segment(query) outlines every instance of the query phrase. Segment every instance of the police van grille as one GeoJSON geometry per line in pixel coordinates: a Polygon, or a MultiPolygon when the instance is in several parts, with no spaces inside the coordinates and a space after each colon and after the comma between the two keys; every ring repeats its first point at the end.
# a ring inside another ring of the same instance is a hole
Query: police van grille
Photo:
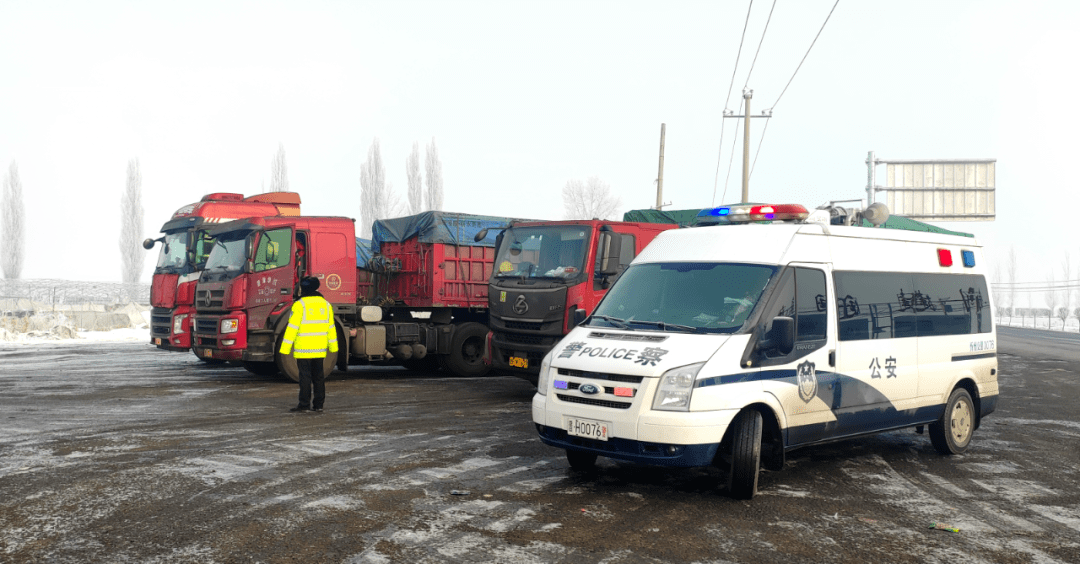
{"type": "Polygon", "coordinates": [[[622,402],[589,398],[560,394],[556,394],[559,400],[564,402],[581,404],[593,406],[617,409],[629,409],[633,403],[629,402],[622,402]]]}
{"type": "Polygon", "coordinates": [[[584,371],[559,368],[557,373],[561,376],[602,380],[635,384],[640,384],[644,378],[639,376],[633,376],[605,373],[584,371]]]}
{"type": "Polygon", "coordinates": [[[666,336],[631,334],[625,334],[598,332],[593,331],[589,335],[590,338],[606,339],[628,341],[655,343],[663,342],[669,338],[666,336]]]}
{"type": "MultiPolygon", "coordinates": [[[[567,382],[567,390],[578,390],[581,385],[579,382],[567,382]]],[[[615,387],[605,387],[604,392],[609,395],[615,395],[615,387]]],[[[629,397],[636,397],[637,388],[630,388],[632,395],[629,397]]],[[[624,395],[619,397],[625,397],[624,395]]]]}

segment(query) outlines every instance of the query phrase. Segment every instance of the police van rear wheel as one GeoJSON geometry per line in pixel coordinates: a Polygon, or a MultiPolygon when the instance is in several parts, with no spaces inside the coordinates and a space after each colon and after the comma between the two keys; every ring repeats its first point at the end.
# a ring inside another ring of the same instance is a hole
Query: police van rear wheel
{"type": "Polygon", "coordinates": [[[577,471],[586,472],[591,471],[595,469],[595,463],[597,459],[597,454],[573,450],[566,450],[566,456],[569,464],[572,469],[577,471]]]}
{"type": "Polygon", "coordinates": [[[732,425],[731,458],[731,465],[728,475],[727,485],[729,495],[736,499],[752,499],[756,492],[760,470],[762,431],[763,422],[761,414],[753,410],[746,410],[737,415],[732,425]]]}
{"type": "Polygon", "coordinates": [[[974,430],[975,417],[973,401],[968,391],[962,388],[957,388],[951,394],[941,419],[929,426],[929,435],[933,446],[939,453],[947,455],[964,453],[969,446],[974,430]]]}

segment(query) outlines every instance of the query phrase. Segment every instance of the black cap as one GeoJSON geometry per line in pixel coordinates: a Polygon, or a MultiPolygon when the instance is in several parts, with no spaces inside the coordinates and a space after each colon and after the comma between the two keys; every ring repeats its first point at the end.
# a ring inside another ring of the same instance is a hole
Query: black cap
{"type": "Polygon", "coordinates": [[[320,282],[317,278],[310,276],[304,276],[300,281],[300,289],[302,294],[305,293],[314,292],[318,290],[320,286],[320,282]]]}

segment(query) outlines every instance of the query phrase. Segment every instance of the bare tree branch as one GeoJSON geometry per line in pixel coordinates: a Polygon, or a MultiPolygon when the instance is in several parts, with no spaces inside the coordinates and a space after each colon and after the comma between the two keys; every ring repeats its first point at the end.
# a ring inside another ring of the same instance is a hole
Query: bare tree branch
{"type": "Polygon", "coordinates": [[[271,179],[270,192],[284,192],[289,190],[289,186],[285,151],[282,143],[279,142],[279,148],[272,161],[271,172],[271,179]]]}
{"type": "Polygon", "coordinates": [[[386,181],[385,168],[382,161],[379,141],[376,137],[369,150],[366,162],[361,165],[361,237],[370,238],[372,233],[372,225],[376,220],[389,218],[401,213],[404,207],[399,198],[393,191],[392,186],[386,181]]]}
{"type": "Polygon", "coordinates": [[[0,233],[0,263],[5,279],[12,280],[19,279],[23,266],[25,247],[25,213],[22,194],[22,187],[16,162],[12,161],[3,181],[3,189],[2,212],[2,229],[0,233]]]}
{"type": "Polygon", "coordinates": [[[443,208],[443,182],[441,162],[436,144],[433,137],[431,143],[426,146],[426,158],[425,162],[427,189],[427,196],[426,201],[428,210],[441,211],[443,208]]]}
{"type": "Polygon", "coordinates": [[[621,204],[621,200],[613,194],[609,185],[598,177],[594,176],[583,181],[575,179],[569,180],[563,188],[564,214],[566,219],[610,219],[616,214],[621,204]]]}
{"type": "Polygon", "coordinates": [[[407,195],[408,199],[408,214],[414,215],[424,211],[424,200],[423,186],[420,167],[419,147],[418,142],[414,142],[412,149],[406,161],[406,168],[408,187],[407,195]]]}
{"type": "Polygon", "coordinates": [[[133,159],[128,162],[126,187],[121,199],[121,231],[119,245],[121,255],[122,283],[129,284],[138,283],[141,276],[145,255],[145,251],[140,243],[143,236],[144,221],[141,200],[141,191],[142,179],[138,159],[133,159]]]}

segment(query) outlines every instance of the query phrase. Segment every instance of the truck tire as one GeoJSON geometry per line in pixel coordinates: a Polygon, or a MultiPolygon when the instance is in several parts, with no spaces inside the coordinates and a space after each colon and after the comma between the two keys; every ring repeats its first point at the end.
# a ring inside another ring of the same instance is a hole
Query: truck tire
{"type": "Polygon", "coordinates": [[[762,431],[763,422],[761,414],[753,409],[747,409],[738,414],[732,424],[731,459],[731,467],[728,474],[727,487],[729,496],[735,499],[750,500],[756,493],[760,470],[762,431]]]}
{"type": "Polygon", "coordinates": [[[960,454],[967,450],[971,440],[975,426],[975,417],[973,401],[967,390],[962,388],[957,388],[952,392],[946,405],[945,410],[940,420],[929,425],[929,435],[933,446],[940,453],[945,455],[960,454]]]}
{"type": "Polygon", "coordinates": [[[242,361],[243,367],[250,373],[261,376],[269,376],[276,375],[279,370],[275,363],[271,362],[242,361]]]}
{"type": "MultiPolygon", "coordinates": [[[[295,358],[292,353],[285,355],[280,353],[281,342],[283,338],[284,333],[280,332],[275,340],[275,365],[282,374],[293,382],[299,382],[299,369],[295,358]]],[[[338,359],[338,354],[329,354],[324,358],[323,365],[324,376],[328,376],[334,369],[338,359]]]]}
{"type": "Polygon", "coordinates": [[[443,363],[450,372],[456,375],[466,377],[477,377],[484,376],[491,367],[483,363],[483,354],[488,331],[487,327],[479,323],[473,322],[467,322],[455,328],[449,353],[443,357],[443,363]]]}

